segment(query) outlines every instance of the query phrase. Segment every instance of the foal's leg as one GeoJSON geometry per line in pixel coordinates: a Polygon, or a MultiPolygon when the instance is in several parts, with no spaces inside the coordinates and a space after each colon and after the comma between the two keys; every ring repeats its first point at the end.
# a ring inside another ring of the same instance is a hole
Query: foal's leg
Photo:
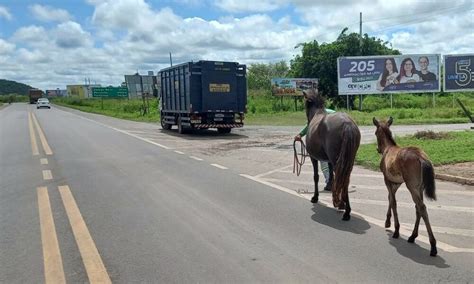
{"type": "Polygon", "coordinates": [[[418,228],[420,217],[420,215],[423,219],[425,224],[428,232],[431,247],[430,254],[432,256],[437,256],[436,240],[432,231],[428,216],[427,209],[426,211],[426,206],[423,201],[421,184],[417,184],[418,188],[411,184],[407,184],[407,186],[410,191],[412,195],[412,198],[416,205],[417,211],[417,218],[414,230],[408,241],[412,240],[414,241],[418,234],[418,228]]]}
{"type": "Polygon", "coordinates": [[[418,235],[418,231],[420,219],[421,218],[420,209],[417,204],[416,206],[415,204],[416,212],[416,219],[414,228],[411,236],[409,237],[408,242],[413,244],[418,235]]]}
{"type": "MultiPolygon", "coordinates": [[[[386,215],[385,228],[390,228],[391,224],[391,218],[392,214],[391,211],[390,196],[390,192],[388,193],[388,197],[389,203],[387,213],[386,215]]],[[[390,190],[389,188],[388,190],[390,190]]]]}
{"type": "Polygon", "coordinates": [[[317,203],[318,201],[319,194],[318,189],[319,176],[318,173],[318,160],[311,158],[311,163],[312,161],[314,176],[313,174],[314,182],[314,195],[311,200],[312,203],[317,203]]]}
{"type": "MultiPolygon", "coordinates": [[[[399,236],[399,230],[400,226],[398,218],[397,207],[396,199],[395,196],[396,192],[400,186],[402,184],[394,183],[393,183],[386,179],[384,179],[386,185],[389,192],[389,212],[391,208],[393,212],[395,226],[395,230],[392,236],[394,238],[398,238],[399,236]]],[[[387,212],[387,217],[385,225],[387,226],[387,223],[390,227],[390,214],[391,213],[387,212]]]]}

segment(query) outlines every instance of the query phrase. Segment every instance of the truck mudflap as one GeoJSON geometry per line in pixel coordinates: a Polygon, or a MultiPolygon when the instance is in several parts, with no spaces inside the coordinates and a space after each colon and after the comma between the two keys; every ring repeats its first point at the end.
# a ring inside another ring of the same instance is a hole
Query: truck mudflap
{"type": "Polygon", "coordinates": [[[193,124],[193,127],[198,129],[201,128],[238,128],[243,127],[243,123],[236,123],[232,124],[193,124]]]}

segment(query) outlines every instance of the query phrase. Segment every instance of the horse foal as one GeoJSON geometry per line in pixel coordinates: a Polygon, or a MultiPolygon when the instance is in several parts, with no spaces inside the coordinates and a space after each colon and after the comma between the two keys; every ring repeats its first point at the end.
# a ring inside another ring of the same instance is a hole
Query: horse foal
{"type": "Polygon", "coordinates": [[[405,183],[410,193],[415,204],[416,212],[416,219],[414,228],[411,236],[409,237],[408,242],[413,243],[418,235],[418,230],[420,219],[422,217],[428,231],[431,248],[430,255],[435,257],[437,254],[436,241],[431,228],[426,207],[423,201],[423,190],[428,198],[436,201],[434,171],[432,164],[426,154],[420,148],[414,147],[399,147],[394,140],[391,132],[389,128],[394,120],[391,116],[387,122],[377,121],[374,116],[373,122],[376,127],[377,146],[377,150],[382,156],[380,164],[380,168],[384,176],[384,180],[388,190],[389,205],[386,217],[385,227],[389,229],[392,212],[394,217],[395,229],[392,238],[399,238],[399,223],[397,211],[397,205],[395,197],[396,192],[402,183],[405,183]]]}

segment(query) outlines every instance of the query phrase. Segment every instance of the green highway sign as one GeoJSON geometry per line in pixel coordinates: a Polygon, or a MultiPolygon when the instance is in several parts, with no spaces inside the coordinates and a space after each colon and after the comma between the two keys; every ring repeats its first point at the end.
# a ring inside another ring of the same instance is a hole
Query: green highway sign
{"type": "Polygon", "coordinates": [[[125,87],[95,87],[93,88],[92,89],[92,97],[105,98],[128,97],[128,89],[125,87]]]}

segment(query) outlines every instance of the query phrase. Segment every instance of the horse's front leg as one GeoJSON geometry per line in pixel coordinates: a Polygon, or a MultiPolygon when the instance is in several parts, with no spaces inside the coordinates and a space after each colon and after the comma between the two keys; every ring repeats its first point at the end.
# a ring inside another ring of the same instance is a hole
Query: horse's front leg
{"type": "Polygon", "coordinates": [[[314,182],[314,195],[311,200],[312,203],[317,203],[318,201],[319,196],[318,185],[319,180],[318,169],[318,160],[311,158],[311,163],[312,161],[314,176],[313,174],[314,182]]]}

